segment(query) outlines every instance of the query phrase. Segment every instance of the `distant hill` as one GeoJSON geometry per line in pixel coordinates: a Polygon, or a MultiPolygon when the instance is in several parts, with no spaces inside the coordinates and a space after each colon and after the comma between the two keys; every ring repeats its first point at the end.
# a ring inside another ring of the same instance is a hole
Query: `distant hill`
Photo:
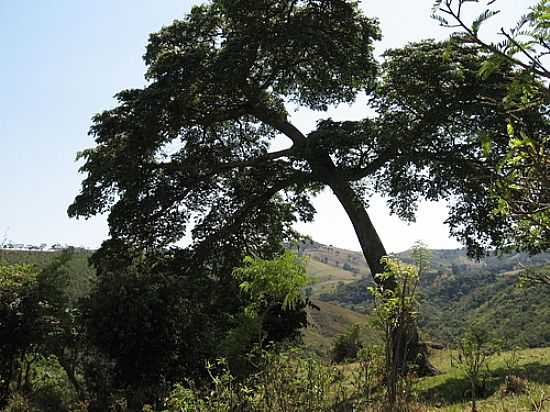
{"type": "MultiPolygon", "coordinates": [[[[451,343],[461,336],[467,326],[476,322],[480,323],[504,340],[510,346],[537,347],[550,346],[550,288],[518,288],[517,282],[520,272],[526,267],[550,267],[550,253],[531,256],[519,253],[500,256],[492,256],[476,261],[467,257],[464,249],[452,250],[431,250],[431,268],[423,277],[421,284],[421,308],[419,319],[421,330],[427,338],[444,343],[451,343]]],[[[367,288],[373,283],[360,253],[324,245],[310,240],[300,247],[300,253],[312,257],[308,268],[314,283],[311,290],[312,296],[362,313],[369,313],[372,309],[372,300],[367,288]],[[323,277],[315,275],[322,268],[323,277]],[[356,270],[350,271],[348,265],[353,265],[356,270]]],[[[413,263],[410,250],[396,255],[403,261],[413,263]]]]}
{"type": "MultiPolygon", "coordinates": [[[[67,289],[68,294],[71,298],[76,300],[88,294],[95,281],[95,271],[89,264],[88,260],[93,252],[76,247],[73,251],[72,257],[67,264],[69,272],[71,276],[67,289]]],[[[32,265],[39,271],[53,262],[63,251],[11,250],[4,249],[0,251],[0,263],[15,264],[28,264],[32,265]]]]}

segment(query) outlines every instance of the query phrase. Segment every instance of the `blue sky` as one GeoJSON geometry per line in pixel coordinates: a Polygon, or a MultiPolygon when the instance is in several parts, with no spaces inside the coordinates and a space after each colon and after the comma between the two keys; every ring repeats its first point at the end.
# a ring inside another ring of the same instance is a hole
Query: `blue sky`
{"type": "MultiPolygon", "coordinates": [[[[0,0],[0,179],[0,241],[4,236],[17,243],[59,243],[97,247],[108,234],[104,216],[85,221],[70,220],[66,214],[67,207],[77,193],[82,176],[77,173],[78,165],[74,160],[77,152],[94,144],[87,134],[92,114],[114,106],[113,95],[121,89],[143,86],[144,65],[141,58],[149,34],[185,14],[196,1],[165,0],[0,0]]],[[[432,0],[371,0],[362,4],[368,15],[380,18],[384,39],[378,46],[378,51],[428,37],[440,37],[449,34],[428,17],[432,0]]],[[[445,216],[445,205],[424,205],[420,208],[417,225],[406,225],[388,215],[382,199],[374,199],[371,208],[373,219],[390,251],[397,251],[407,248],[417,239],[422,239],[432,247],[456,247],[458,243],[448,239],[446,227],[441,223],[445,216]]],[[[314,202],[320,212],[314,224],[298,226],[300,230],[323,242],[354,249],[360,249],[349,221],[330,193],[324,193],[314,202]]],[[[361,100],[353,106],[339,107],[328,114],[335,118],[362,118],[367,110],[361,100]]],[[[304,110],[292,115],[297,125],[306,130],[314,124],[319,115],[304,110]]],[[[501,0],[502,7],[508,9],[509,16],[518,15],[532,0],[501,0]]]]}

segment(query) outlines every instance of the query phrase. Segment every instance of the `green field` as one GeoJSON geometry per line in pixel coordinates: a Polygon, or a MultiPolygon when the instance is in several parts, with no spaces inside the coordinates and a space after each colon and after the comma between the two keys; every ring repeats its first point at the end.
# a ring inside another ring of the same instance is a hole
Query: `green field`
{"type": "MultiPolygon", "coordinates": [[[[486,381],[486,390],[478,405],[479,411],[550,411],[550,348],[539,348],[522,350],[515,352],[505,352],[492,356],[489,360],[489,371],[486,381]],[[505,394],[505,381],[507,376],[519,377],[525,385],[518,394],[505,394]],[[546,399],[541,409],[536,409],[534,405],[542,399],[546,399]],[[511,360],[517,355],[517,364],[511,360]]],[[[417,389],[420,400],[430,410],[436,410],[452,412],[470,410],[470,403],[465,400],[469,395],[469,384],[464,374],[457,366],[457,352],[446,351],[435,351],[431,359],[441,373],[437,376],[424,378],[418,382],[417,389]]]]}

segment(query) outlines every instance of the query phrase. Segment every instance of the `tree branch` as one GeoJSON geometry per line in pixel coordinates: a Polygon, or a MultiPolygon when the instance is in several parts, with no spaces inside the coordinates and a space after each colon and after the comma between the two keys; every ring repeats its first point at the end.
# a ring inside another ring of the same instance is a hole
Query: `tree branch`
{"type": "Polygon", "coordinates": [[[259,120],[277,130],[285,135],[293,142],[295,146],[301,147],[305,146],[307,138],[304,134],[287,120],[286,115],[269,110],[269,109],[258,104],[256,104],[251,107],[251,114],[259,120]]]}
{"type": "Polygon", "coordinates": [[[249,214],[252,210],[263,205],[279,192],[295,184],[306,184],[310,179],[309,175],[299,172],[297,172],[275,183],[269,188],[255,196],[251,197],[237,212],[230,217],[230,221],[215,233],[207,237],[194,246],[193,250],[196,255],[200,254],[205,250],[210,250],[215,243],[221,239],[226,238],[229,234],[234,233],[239,230],[249,214]]]}

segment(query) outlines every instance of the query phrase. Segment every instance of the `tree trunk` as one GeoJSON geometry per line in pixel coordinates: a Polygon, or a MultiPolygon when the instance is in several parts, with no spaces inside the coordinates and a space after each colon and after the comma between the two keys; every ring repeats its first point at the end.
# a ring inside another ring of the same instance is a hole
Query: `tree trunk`
{"type": "MultiPolygon", "coordinates": [[[[344,208],[351,221],[359,241],[365,258],[375,281],[379,282],[375,275],[384,272],[385,268],[381,260],[387,253],[369,216],[360,197],[355,192],[347,179],[340,175],[328,152],[319,147],[315,143],[311,144],[308,138],[289,122],[286,117],[256,102],[251,108],[253,115],[261,121],[278,130],[292,140],[300,157],[307,161],[316,179],[330,187],[344,208]]],[[[410,344],[412,351],[400,354],[401,361],[399,367],[399,371],[406,371],[406,359],[411,360],[418,365],[418,370],[420,374],[436,371],[428,362],[426,346],[420,343],[416,326],[413,323],[410,344]]],[[[392,348],[396,346],[400,332],[398,327],[392,332],[392,348]]],[[[395,280],[389,279],[384,281],[383,287],[392,290],[396,287],[395,280]]]]}
{"type": "MultiPolygon", "coordinates": [[[[329,155],[317,152],[313,156],[311,152],[308,161],[314,173],[318,175],[321,181],[329,186],[345,210],[353,226],[371,273],[375,281],[379,282],[375,275],[386,271],[380,259],[386,256],[387,252],[371,220],[360,197],[355,192],[348,181],[339,174],[337,169],[329,155]]],[[[416,363],[417,371],[420,375],[433,375],[438,371],[430,364],[427,354],[427,347],[421,343],[416,325],[414,323],[404,330],[398,325],[392,332],[392,348],[399,353],[395,354],[398,360],[395,366],[402,374],[406,371],[408,362],[416,363]],[[401,345],[403,332],[407,334],[408,345],[401,345]]],[[[397,286],[392,278],[384,281],[383,288],[393,289],[397,286]]]]}
{"type": "Polygon", "coordinates": [[[329,186],[345,210],[352,223],[362,249],[363,254],[374,278],[376,274],[384,272],[384,267],[381,262],[381,258],[387,255],[386,250],[360,198],[351,187],[349,182],[339,175],[338,171],[332,160],[328,154],[320,153],[308,155],[308,161],[314,173],[318,176],[321,181],[329,186]]]}

